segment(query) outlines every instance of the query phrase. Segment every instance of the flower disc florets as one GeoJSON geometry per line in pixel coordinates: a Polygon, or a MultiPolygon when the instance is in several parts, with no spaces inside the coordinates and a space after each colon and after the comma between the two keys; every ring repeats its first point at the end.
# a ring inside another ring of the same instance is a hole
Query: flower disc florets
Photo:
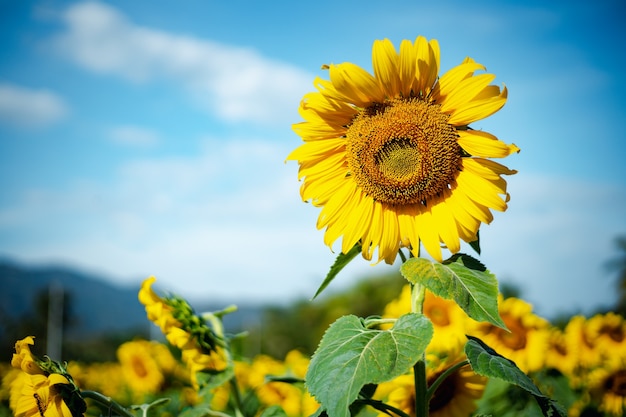
{"type": "Polygon", "coordinates": [[[382,105],[375,104],[361,111],[347,130],[346,150],[349,169],[355,180],[362,190],[375,200],[392,205],[421,204],[426,205],[428,200],[442,194],[444,190],[449,189],[461,167],[461,148],[457,142],[458,136],[455,128],[447,123],[448,115],[441,113],[438,105],[433,105],[419,99],[394,99],[382,105]]]}

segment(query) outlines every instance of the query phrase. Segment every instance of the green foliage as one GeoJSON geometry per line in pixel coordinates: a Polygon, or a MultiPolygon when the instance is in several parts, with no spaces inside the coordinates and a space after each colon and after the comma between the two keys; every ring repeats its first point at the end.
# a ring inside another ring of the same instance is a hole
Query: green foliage
{"type": "Polygon", "coordinates": [[[283,409],[279,406],[275,405],[265,409],[261,414],[260,417],[287,417],[287,415],[283,409]]]}
{"type": "Polygon", "coordinates": [[[559,416],[566,417],[567,413],[565,409],[555,401],[544,395],[529,377],[520,370],[514,362],[500,355],[477,338],[468,335],[469,339],[465,347],[465,352],[475,373],[491,378],[496,378],[521,388],[532,395],[536,400],[544,416],[559,416]]]}
{"type": "Polygon", "coordinates": [[[329,327],[311,361],[306,377],[307,387],[311,393],[322,405],[330,417],[346,417],[350,415],[349,407],[356,399],[361,389],[367,384],[376,384],[390,380],[408,371],[420,358],[432,337],[433,327],[429,320],[424,315],[409,313],[399,318],[390,330],[368,329],[366,321],[353,315],[343,316],[329,327]]]}
{"type": "MultiPolygon", "coordinates": [[[[312,355],[328,326],[343,315],[352,314],[361,317],[380,315],[386,304],[398,296],[402,288],[406,283],[399,273],[395,272],[390,274],[362,279],[355,285],[340,292],[327,291],[313,302],[307,299],[298,301],[283,307],[274,307],[268,308],[263,312],[262,327],[256,328],[248,327],[249,336],[246,340],[251,341],[259,340],[260,352],[282,359],[289,350],[298,349],[308,355],[312,355]]],[[[258,349],[250,354],[259,353],[258,349]]],[[[250,347],[256,346],[251,343],[250,347]]]]}
{"type": "Polygon", "coordinates": [[[479,261],[467,255],[461,254],[452,257],[443,263],[434,262],[423,258],[411,258],[401,266],[400,271],[409,282],[425,286],[429,290],[440,297],[453,300],[474,320],[488,322],[496,326],[507,329],[499,314],[497,305],[498,289],[498,284],[495,276],[488,271],[479,261]]]}
{"type": "Polygon", "coordinates": [[[361,251],[361,246],[357,242],[347,254],[340,253],[331,267],[325,279],[321,285],[318,289],[313,298],[314,299],[330,284],[343,268],[349,264],[361,251]]]}

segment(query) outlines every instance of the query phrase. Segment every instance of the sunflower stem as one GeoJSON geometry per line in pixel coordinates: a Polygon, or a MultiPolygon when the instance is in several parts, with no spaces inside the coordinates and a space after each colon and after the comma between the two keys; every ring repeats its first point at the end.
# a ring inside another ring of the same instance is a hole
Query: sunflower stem
{"type": "MultiPolygon", "coordinates": [[[[413,367],[414,373],[415,397],[415,407],[416,417],[427,417],[429,409],[428,402],[429,401],[426,374],[426,364],[425,355],[423,352],[420,358],[413,367]]],[[[413,313],[422,314],[426,288],[419,284],[414,284],[411,289],[411,308],[413,313]]]]}
{"type": "Polygon", "coordinates": [[[241,393],[235,377],[234,377],[229,380],[233,395],[235,416],[238,417],[243,417],[243,402],[241,397],[241,393]]]}
{"type": "Polygon", "coordinates": [[[120,416],[125,417],[134,417],[136,416],[119,404],[114,401],[109,397],[107,397],[99,393],[94,391],[85,390],[80,393],[83,398],[88,398],[92,400],[98,404],[102,408],[107,410],[112,411],[120,416]]]}

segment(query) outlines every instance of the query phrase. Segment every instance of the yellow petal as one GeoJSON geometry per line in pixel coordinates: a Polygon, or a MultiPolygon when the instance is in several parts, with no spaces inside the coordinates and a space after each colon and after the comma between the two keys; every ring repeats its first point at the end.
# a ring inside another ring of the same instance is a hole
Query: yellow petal
{"type": "Polygon", "coordinates": [[[396,211],[395,209],[391,209],[385,205],[383,205],[383,225],[382,236],[379,249],[379,261],[384,259],[386,263],[393,264],[397,256],[400,245],[400,234],[396,211]]]}
{"type": "Polygon", "coordinates": [[[336,187],[330,197],[326,202],[318,217],[317,228],[322,229],[331,222],[335,222],[341,216],[343,208],[346,202],[350,197],[354,189],[354,183],[351,181],[338,181],[339,186],[336,187]]]}
{"type": "Polygon", "coordinates": [[[436,40],[427,41],[425,37],[420,36],[416,40],[415,44],[417,57],[415,65],[417,66],[416,77],[417,82],[415,86],[415,91],[420,92],[423,97],[427,96],[434,85],[437,79],[439,67],[439,46],[436,40]]]}
{"type": "Polygon", "coordinates": [[[451,253],[457,253],[460,249],[460,243],[459,236],[455,219],[450,208],[445,200],[445,194],[441,201],[431,206],[431,209],[433,221],[439,232],[440,239],[446,246],[451,253]]]}
{"type": "Polygon", "coordinates": [[[451,112],[448,123],[452,125],[459,126],[467,125],[476,121],[488,117],[502,108],[506,102],[508,92],[505,86],[500,95],[486,99],[477,100],[473,100],[465,104],[460,106],[451,112]]]}
{"type": "Polygon", "coordinates": [[[310,142],[305,143],[293,151],[287,156],[286,160],[307,160],[319,158],[323,158],[328,154],[336,154],[340,152],[345,153],[345,146],[346,142],[344,138],[334,138],[330,139],[310,142]]]}
{"type": "Polygon", "coordinates": [[[60,374],[53,373],[48,376],[48,380],[50,385],[63,384],[69,384],[69,380],[64,376],[60,374]]]}
{"type": "Polygon", "coordinates": [[[507,207],[506,203],[498,194],[500,191],[497,186],[489,181],[466,170],[462,172],[458,175],[456,180],[459,186],[471,199],[484,206],[501,211],[505,211],[507,207]]]}
{"type": "Polygon", "coordinates": [[[346,101],[359,107],[366,107],[375,102],[382,102],[384,99],[384,94],[377,81],[373,76],[357,65],[350,63],[343,63],[338,65],[331,65],[329,73],[331,82],[336,90],[344,97],[346,101]]]}
{"type": "Polygon", "coordinates": [[[409,40],[403,40],[400,46],[399,73],[400,82],[401,82],[400,92],[403,97],[408,97],[413,87],[413,83],[415,79],[417,54],[414,46],[409,40]]]}
{"type": "Polygon", "coordinates": [[[379,82],[384,94],[389,98],[396,97],[400,90],[399,65],[399,57],[392,42],[388,39],[374,41],[372,55],[374,75],[379,82]]]}
{"type": "Polygon", "coordinates": [[[457,130],[459,145],[466,151],[473,156],[488,158],[503,158],[515,152],[519,152],[519,148],[513,144],[509,145],[497,139],[497,137],[486,132],[474,130],[457,130]]]}
{"type": "Polygon", "coordinates": [[[459,82],[455,88],[441,102],[441,111],[445,113],[452,113],[461,107],[466,105],[471,102],[479,94],[495,79],[495,76],[491,74],[480,74],[480,75],[469,77],[459,82]]]}
{"type": "Polygon", "coordinates": [[[441,262],[442,260],[442,256],[438,231],[436,230],[430,209],[424,209],[415,219],[417,231],[419,233],[420,241],[428,252],[436,261],[441,262]]]}
{"type": "Polygon", "coordinates": [[[455,90],[459,83],[465,79],[472,76],[476,70],[485,70],[484,66],[475,62],[469,58],[463,63],[451,69],[441,76],[436,87],[436,98],[438,103],[442,102],[448,94],[455,90]]]}

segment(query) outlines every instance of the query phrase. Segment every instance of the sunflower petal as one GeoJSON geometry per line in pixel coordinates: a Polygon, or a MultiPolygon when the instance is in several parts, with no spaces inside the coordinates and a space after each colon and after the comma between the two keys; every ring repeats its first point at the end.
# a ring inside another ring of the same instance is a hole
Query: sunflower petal
{"type": "Polygon", "coordinates": [[[474,130],[458,130],[458,142],[461,147],[471,155],[486,158],[503,158],[515,152],[519,152],[519,148],[513,144],[509,145],[497,139],[497,137],[486,132],[474,130]]]}
{"type": "Polygon", "coordinates": [[[392,43],[388,38],[383,40],[378,40],[374,42],[372,55],[374,75],[379,82],[384,94],[389,98],[395,97],[400,91],[399,62],[399,57],[392,43]]]}
{"type": "Polygon", "coordinates": [[[375,102],[382,102],[384,99],[384,94],[376,79],[366,71],[357,65],[350,63],[345,63],[337,65],[331,65],[329,71],[331,82],[336,90],[349,102],[359,107],[366,107],[375,102]]]}

